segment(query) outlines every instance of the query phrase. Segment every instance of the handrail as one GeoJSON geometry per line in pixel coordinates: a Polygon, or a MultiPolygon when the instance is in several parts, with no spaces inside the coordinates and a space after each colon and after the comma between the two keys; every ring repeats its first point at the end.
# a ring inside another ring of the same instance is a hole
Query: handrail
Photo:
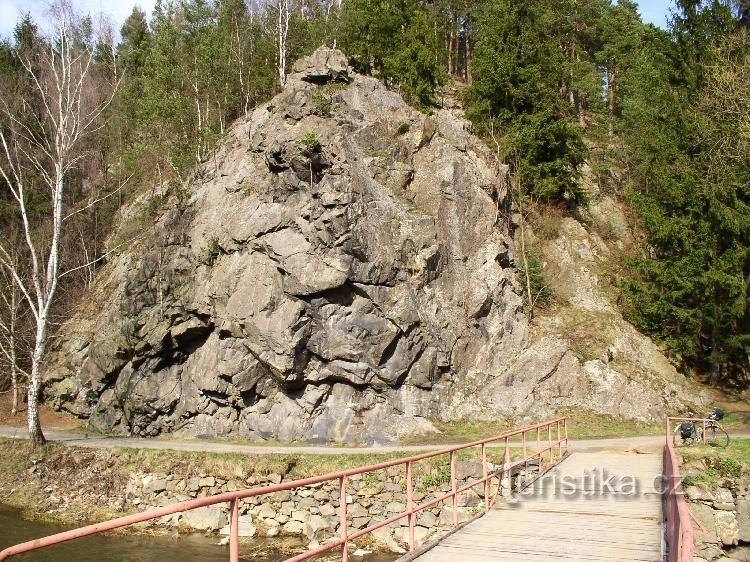
{"type": "Polygon", "coordinates": [[[664,458],[664,469],[665,487],[664,494],[666,521],[666,534],[668,553],[668,562],[692,562],[694,550],[694,532],[691,520],[691,513],[684,496],[682,485],[682,479],[679,468],[679,463],[674,449],[672,423],[676,421],[684,421],[703,422],[704,430],[703,434],[705,440],[705,429],[708,419],[699,418],[666,417],[666,440],[664,458]]]}
{"type": "Polygon", "coordinates": [[[567,455],[568,438],[567,431],[567,417],[561,417],[544,422],[505,432],[496,436],[413,456],[292,481],[230,492],[185,501],[40,538],[12,546],[0,551],[0,561],[15,555],[90,535],[104,532],[181,512],[226,502],[230,503],[230,562],[237,562],[239,555],[238,521],[239,517],[239,501],[243,499],[338,480],[340,496],[339,510],[340,524],[340,538],[290,558],[288,562],[305,560],[341,546],[343,562],[348,561],[348,545],[351,541],[407,516],[409,523],[409,551],[415,550],[414,529],[418,512],[446,499],[452,498],[453,526],[458,527],[457,496],[462,492],[479,485],[484,484],[484,511],[488,511],[496,501],[497,493],[490,500],[490,481],[493,477],[502,480],[505,475],[512,476],[513,468],[526,464],[537,457],[541,468],[546,455],[550,466],[563,459],[563,444],[567,455]],[[406,465],[406,486],[407,504],[406,510],[350,534],[347,523],[347,479],[352,476],[393,467],[400,465],[406,465]],[[450,455],[451,481],[451,491],[418,505],[414,503],[413,466],[416,462],[445,454],[450,455]],[[477,446],[481,447],[482,467],[483,477],[459,488],[457,484],[456,452],[477,446]],[[504,441],[504,460],[500,470],[488,471],[486,445],[499,441],[504,441]],[[511,437],[522,435],[523,458],[512,462],[510,457],[511,437]],[[536,451],[529,452],[527,433],[536,431],[536,451]],[[553,440],[553,425],[556,429],[556,439],[553,440]],[[546,440],[542,435],[542,430],[546,430],[546,440]]]}

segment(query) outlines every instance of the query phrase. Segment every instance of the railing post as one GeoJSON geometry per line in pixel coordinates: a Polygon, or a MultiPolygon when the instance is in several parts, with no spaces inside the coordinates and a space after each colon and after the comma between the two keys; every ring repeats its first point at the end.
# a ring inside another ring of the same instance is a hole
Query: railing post
{"type": "Polygon", "coordinates": [[[413,500],[413,472],[412,461],[406,462],[407,508],[409,512],[408,520],[409,530],[409,551],[412,552],[415,550],[415,537],[414,537],[416,518],[416,513],[413,512],[414,507],[413,500]]]}
{"type": "MultiPolygon", "coordinates": [[[[508,484],[508,492],[510,493],[512,490],[512,475],[510,465],[509,437],[505,437],[505,446],[503,464],[503,468],[502,475],[507,476],[508,484]]],[[[501,486],[502,484],[502,477],[501,479],[501,486]]]]}
{"type": "Polygon", "coordinates": [[[343,540],[342,549],[342,562],[348,562],[348,543],[347,539],[348,535],[347,512],[347,476],[342,476],[339,481],[340,483],[340,505],[339,509],[340,521],[340,535],[343,540]]]}
{"type": "Polygon", "coordinates": [[[487,465],[486,448],[485,442],[481,444],[482,468],[484,488],[484,496],[485,512],[489,512],[489,482],[487,465]]]}
{"type": "Polygon", "coordinates": [[[239,535],[238,530],[239,510],[238,506],[239,500],[235,498],[230,503],[230,562],[238,562],[239,558],[239,535]]]}
{"type": "Polygon", "coordinates": [[[543,459],[541,443],[540,432],[540,427],[537,427],[536,430],[537,451],[538,459],[539,459],[540,471],[542,470],[543,463],[543,459]]]}
{"type": "Polygon", "coordinates": [[[558,419],[556,426],[557,426],[557,430],[558,452],[558,458],[562,459],[562,451],[561,430],[561,423],[558,419]]]}
{"type": "Polygon", "coordinates": [[[567,423],[568,419],[566,416],[563,420],[564,434],[565,440],[565,444],[566,454],[568,451],[568,432],[567,423]]]}
{"type": "Polygon", "coordinates": [[[457,485],[456,462],[456,456],[455,451],[451,451],[450,454],[451,485],[452,491],[452,507],[453,523],[454,527],[458,527],[457,499],[457,485]]]}
{"type": "Polygon", "coordinates": [[[553,461],[552,438],[551,423],[547,425],[548,439],[548,441],[549,459],[551,465],[553,461]]]}
{"type": "Polygon", "coordinates": [[[523,484],[525,485],[527,481],[528,475],[528,469],[527,446],[526,433],[524,430],[522,433],[522,448],[524,464],[524,469],[523,484]]]}
{"type": "Polygon", "coordinates": [[[706,442],[706,436],[707,424],[705,419],[704,418],[703,422],[702,441],[704,445],[706,442]]]}

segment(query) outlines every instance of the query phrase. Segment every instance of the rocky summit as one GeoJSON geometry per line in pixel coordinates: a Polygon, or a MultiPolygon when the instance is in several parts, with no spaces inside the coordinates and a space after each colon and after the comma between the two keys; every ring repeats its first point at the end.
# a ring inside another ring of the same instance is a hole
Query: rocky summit
{"type": "Polygon", "coordinates": [[[533,342],[517,279],[506,171],[454,110],[440,110],[429,116],[416,111],[376,79],[351,72],[341,51],[322,49],[297,63],[282,93],[233,125],[214,154],[185,183],[164,185],[161,192],[143,195],[122,214],[120,232],[142,232],[101,270],[89,300],[63,328],[47,359],[45,393],[54,406],[89,419],[92,427],[121,434],[152,435],[167,432],[214,436],[236,434],[247,438],[372,443],[435,430],[434,420],[525,418],[552,414],[560,406],[577,406],[627,417],[653,418],[680,399],[681,376],[653,383],[607,369],[584,369],[562,338],[548,335],[533,342]]]}

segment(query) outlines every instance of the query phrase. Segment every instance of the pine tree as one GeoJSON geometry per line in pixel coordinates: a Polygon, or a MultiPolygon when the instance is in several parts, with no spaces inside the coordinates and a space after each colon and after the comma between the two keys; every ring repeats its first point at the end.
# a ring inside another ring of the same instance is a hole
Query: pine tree
{"type": "Polygon", "coordinates": [[[443,52],[435,31],[437,24],[434,14],[429,8],[413,0],[392,0],[383,2],[374,0],[354,0],[344,3],[337,31],[337,42],[350,57],[355,68],[361,72],[375,73],[392,86],[398,87],[406,100],[422,110],[436,105],[435,91],[443,83],[445,78],[442,66],[443,52]]]}
{"type": "Polygon", "coordinates": [[[697,369],[710,371],[714,381],[748,376],[747,352],[748,324],[747,292],[750,267],[748,256],[750,221],[747,165],[742,158],[731,161],[717,147],[736,145],[736,131],[742,129],[746,113],[733,111],[745,97],[731,94],[731,103],[722,93],[718,78],[729,72],[732,77],[727,83],[736,84],[747,68],[746,58],[735,54],[722,60],[719,45],[732,35],[731,13],[717,1],[706,7],[696,2],[680,2],[681,11],[673,21],[672,35],[653,31],[646,42],[628,87],[624,112],[631,177],[630,196],[648,235],[649,253],[634,261],[635,276],[624,285],[631,304],[630,315],[643,329],[662,338],[676,356],[697,369]]]}
{"type": "Polygon", "coordinates": [[[560,46],[564,43],[560,35],[559,16],[546,1],[534,0],[522,4],[505,0],[491,0],[486,6],[479,18],[472,67],[473,82],[466,96],[467,113],[481,134],[503,134],[503,157],[511,161],[528,193],[545,200],[566,199],[576,203],[585,197],[578,183],[579,172],[586,155],[581,130],[570,121],[576,114],[576,104],[570,105],[568,93],[572,89],[570,59],[560,46]]]}

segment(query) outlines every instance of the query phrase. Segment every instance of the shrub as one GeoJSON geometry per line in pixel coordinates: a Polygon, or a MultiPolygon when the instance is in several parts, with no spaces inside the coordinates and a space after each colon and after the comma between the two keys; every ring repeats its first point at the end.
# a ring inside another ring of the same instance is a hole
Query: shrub
{"type": "Polygon", "coordinates": [[[312,94],[312,101],[317,113],[323,116],[329,116],[333,107],[333,98],[335,94],[348,86],[340,82],[331,82],[320,87],[312,94]]]}
{"type": "Polygon", "coordinates": [[[316,151],[320,149],[322,145],[315,132],[310,130],[309,132],[299,139],[298,138],[298,143],[306,148],[311,151],[316,151]]]}
{"type": "Polygon", "coordinates": [[[530,313],[535,307],[543,307],[550,304],[552,300],[552,291],[545,275],[543,260],[539,256],[532,252],[527,252],[526,261],[521,260],[519,266],[519,272],[521,276],[521,280],[524,290],[524,297],[526,301],[527,309],[530,313]],[[526,284],[527,273],[531,292],[531,302],[529,302],[529,297],[526,284]]]}
{"type": "Polygon", "coordinates": [[[208,266],[212,266],[216,261],[221,252],[221,250],[218,239],[217,237],[211,237],[208,241],[206,247],[204,251],[205,257],[205,262],[208,266]]]}

